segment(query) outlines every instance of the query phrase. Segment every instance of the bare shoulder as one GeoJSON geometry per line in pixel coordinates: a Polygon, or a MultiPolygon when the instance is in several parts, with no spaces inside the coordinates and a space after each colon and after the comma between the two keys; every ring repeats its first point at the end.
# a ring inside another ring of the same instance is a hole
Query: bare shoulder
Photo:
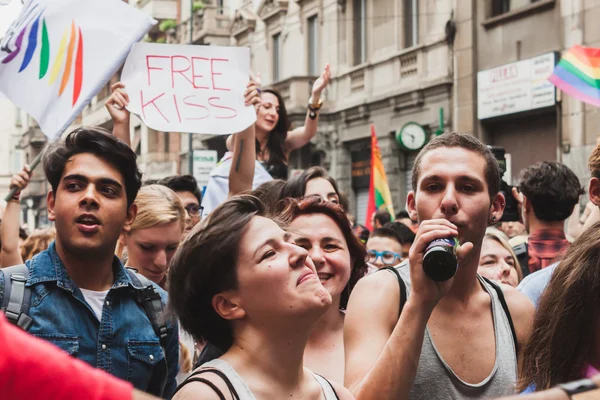
{"type": "MultiPolygon", "coordinates": [[[[175,395],[172,399],[175,400],[195,400],[199,399],[208,400],[220,400],[222,397],[212,388],[208,384],[201,382],[193,381],[184,385],[175,395]]],[[[217,375],[211,372],[205,372],[199,376],[214,385],[225,397],[228,400],[232,399],[228,388],[225,382],[217,375]]]]}
{"type": "Polygon", "coordinates": [[[529,338],[529,337],[533,323],[533,319],[535,312],[535,307],[529,298],[512,286],[504,284],[499,284],[502,290],[514,324],[519,343],[525,343],[529,338]]]}
{"type": "Polygon", "coordinates": [[[335,382],[330,382],[335,391],[337,395],[339,400],[354,400],[355,398],[350,391],[340,384],[335,382]]]}
{"type": "Polygon", "coordinates": [[[347,309],[347,314],[346,323],[355,315],[374,314],[391,320],[392,326],[395,325],[399,315],[400,289],[397,278],[392,272],[386,271],[379,271],[361,279],[353,289],[347,309]]]}

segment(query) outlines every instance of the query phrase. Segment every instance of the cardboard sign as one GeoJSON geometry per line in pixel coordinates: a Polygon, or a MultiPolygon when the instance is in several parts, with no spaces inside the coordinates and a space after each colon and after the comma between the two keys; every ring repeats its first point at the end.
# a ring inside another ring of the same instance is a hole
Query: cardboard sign
{"type": "Polygon", "coordinates": [[[249,78],[249,49],[242,47],[229,47],[186,45],[172,45],[149,43],[137,43],[133,48],[128,57],[123,70],[122,79],[130,98],[128,109],[132,112],[138,114],[145,124],[155,130],[167,132],[186,132],[223,135],[241,132],[256,121],[256,114],[253,106],[244,106],[244,94],[249,78]]]}
{"type": "Polygon", "coordinates": [[[119,68],[133,44],[143,37],[156,21],[120,0],[30,0],[25,3],[19,15],[0,42],[0,91],[14,103],[35,118],[44,134],[50,138],[56,138],[62,133],[119,68]]]}

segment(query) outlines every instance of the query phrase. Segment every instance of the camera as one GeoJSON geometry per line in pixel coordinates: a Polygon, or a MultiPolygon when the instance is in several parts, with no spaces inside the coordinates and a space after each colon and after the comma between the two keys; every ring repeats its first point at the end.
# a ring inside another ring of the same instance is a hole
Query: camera
{"type": "MultiPolygon", "coordinates": [[[[518,221],[519,219],[519,211],[517,202],[512,193],[513,186],[508,185],[503,178],[501,181],[500,192],[505,196],[506,204],[503,215],[499,222],[518,221]]],[[[499,165],[501,176],[506,172],[506,164],[505,149],[500,146],[487,146],[492,152],[499,165]]]]}

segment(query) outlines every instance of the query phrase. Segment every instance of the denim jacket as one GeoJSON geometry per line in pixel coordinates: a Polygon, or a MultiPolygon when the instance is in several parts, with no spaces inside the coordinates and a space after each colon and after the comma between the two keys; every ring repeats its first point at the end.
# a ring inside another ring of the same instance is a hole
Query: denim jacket
{"type": "MultiPolygon", "coordinates": [[[[133,384],[135,388],[162,397],[170,398],[175,390],[179,353],[178,331],[176,322],[167,321],[168,334],[163,352],[159,339],[142,307],[136,301],[136,292],[131,279],[118,258],[114,258],[115,281],[107,295],[103,307],[100,322],[84,298],[81,291],[70,278],[52,242],[49,248],[26,263],[29,270],[29,276],[26,285],[31,288],[31,304],[28,315],[34,320],[29,333],[52,343],[77,358],[133,384]],[[159,383],[166,379],[164,391],[160,392],[159,383]],[[166,352],[166,364],[164,360],[166,352]]],[[[4,279],[0,273],[0,305],[4,294],[4,279]]],[[[167,299],[167,293],[155,285],[160,293],[165,306],[167,299]]]]}

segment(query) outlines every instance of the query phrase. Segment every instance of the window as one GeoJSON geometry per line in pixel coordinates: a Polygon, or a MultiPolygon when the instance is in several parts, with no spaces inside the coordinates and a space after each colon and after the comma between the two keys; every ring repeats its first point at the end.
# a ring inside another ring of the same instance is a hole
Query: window
{"type": "Polygon", "coordinates": [[[170,149],[170,145],[169,134],[168,132],[163,132],[164,152],[165,153],[169,153],[170,149]]]}
{"type": "Polygon", "coordinates": [[[280,80],[280,59],[281,53],[280,49],[281,45],[280,40],[282,34],[278,33],[272,36],[272,79],[274,83],[280,80]]]}
{"type": "Polygon", "coordinates": [[[418,0],[403,0],[404,16],[403,14],[404,24],[404,48],[409,48],[418,45],[418,0]]]}
{"type": "Polygon", "coordinates": [[[514,10],[528,6],[529,4],[537,2],[539,0],[491,0],[491,15],[492,17],[504,14],[514,10]]]}
{"type": "Polygon", "coordinates": [[[366,0],[353,0],[353,15],[354,19],[353,24],[353,65],[359,65],[366,62],[366,0]]]}
{"type": "Polygon", "coordinates": [[[316,15],[308,19],[307,23],[308,43],[308,74],[311,76],[315,76],[319,73],[318,56],[318,30],[317,17],[316,15]]]}
{"type": "Polygon", "coordinates": [[[218,0],[216,1],[217,9],[217,14],[221,14],[220,15],[224,14],[224,1],[222,0],[218,0]]]}

